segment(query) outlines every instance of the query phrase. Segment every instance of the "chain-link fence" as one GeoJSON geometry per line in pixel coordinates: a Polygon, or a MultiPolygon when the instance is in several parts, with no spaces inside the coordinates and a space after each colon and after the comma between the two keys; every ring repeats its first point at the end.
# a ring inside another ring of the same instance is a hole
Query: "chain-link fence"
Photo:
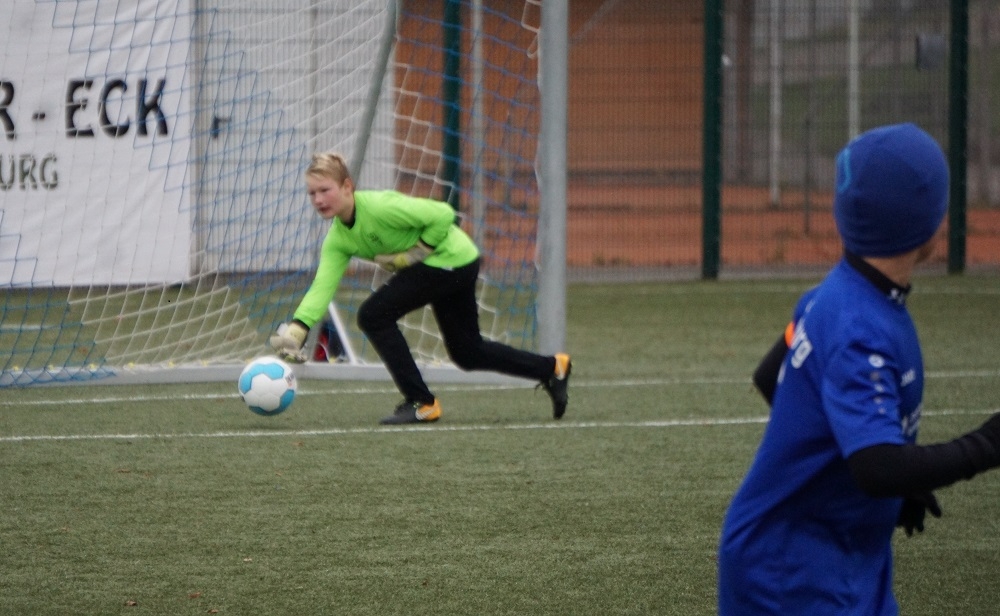
{"type": "MultiPolygon", "coordinates": [[[[882,124],[913,122],[928,130],[948,152],[950,91],[951,4],[924,0],[744,0],[724,3],[721,134],[722,138],[721,273],[809,271],[831,265],[842,252],[830,214],[835,156],[852,135],[882,124]]],[[[570,59],[568,260],[576,278],[614,273],[615,277],[698,275],[702,261],[702,171],[705,5],[702,1],[579,0],[572,5],[570,59]]],[[[968,75],[967,222],[965,262],[970,269],[1000,265],[1000,118],[994,117],[1000,105],[1000,3],[974,0],[969,3],[968,75]]],[[[944,267],[949,247],[940,241],[934,262],[944,267]]]]}

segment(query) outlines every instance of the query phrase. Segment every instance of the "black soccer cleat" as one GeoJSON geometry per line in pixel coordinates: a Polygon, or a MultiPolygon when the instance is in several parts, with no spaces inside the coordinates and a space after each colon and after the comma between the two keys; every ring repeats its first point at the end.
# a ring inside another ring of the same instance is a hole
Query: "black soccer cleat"
{"type": "Polygon", "coordinates": [[[396,407],[392,415],[382,418],[379,423],[383,425],[395,425],[421,423],[428,423],[436,421],[440,418],[442,411],[439,401],[436,398],[432,404],[424,404],[405,400],[396,407]]]}
{"type": "Polygon", "coordinates": [[[549,395],[552,401],[553,407],[553,417],[557,420],[561,418],[565,413],[568,402],[568,384],[572,368],[572,363],[569,355],[564,353],[559,353],[555,355],[555,368],[552,375],[546,380],[538,384],[543,387],[549,395]]]}

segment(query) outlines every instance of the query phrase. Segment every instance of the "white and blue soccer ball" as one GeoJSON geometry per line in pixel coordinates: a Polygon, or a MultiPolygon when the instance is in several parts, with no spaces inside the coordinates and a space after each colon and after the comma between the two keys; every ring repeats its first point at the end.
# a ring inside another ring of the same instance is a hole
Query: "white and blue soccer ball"
{"type": "Polygon", "coordinates": [[[288,409],[294,400],[297,389],[297,381],[291,367],[285,362],[275,356],[265,356],[253,360],[243,369],[238,381],[238,392],[251,411],[259,415],[268,416],[276,415],[288,409]]]}

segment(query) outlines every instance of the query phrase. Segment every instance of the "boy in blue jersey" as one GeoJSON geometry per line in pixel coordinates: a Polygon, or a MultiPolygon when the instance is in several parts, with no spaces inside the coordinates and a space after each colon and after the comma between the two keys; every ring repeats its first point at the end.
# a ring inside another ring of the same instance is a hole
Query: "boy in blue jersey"
{"type": "Polygon", "coordinates": [[[1000,465],[1000,414],[992,417],[978,429],[950,442],[924,446],[916,444],[921,411],[924,372],[918,336],[905,304],[914,267],[929,256],[947,207],[948,170],[942,151],[929,135],[910,123],[872,129],[849,143],[837,157],[834,215],[846,254],[818,286],[805,293],[794,310],[791,324],[754,373],[754,382],[772,406],[771,416],[752,466],[732,501],[723,524],[719,549],[718,606],[720,615],[853,615],[892,616],[900,612],[892,590],[891,536],[897,525],[907,532],[922,531],[925,512],[941,516],[933,491],[1000,465]]]}

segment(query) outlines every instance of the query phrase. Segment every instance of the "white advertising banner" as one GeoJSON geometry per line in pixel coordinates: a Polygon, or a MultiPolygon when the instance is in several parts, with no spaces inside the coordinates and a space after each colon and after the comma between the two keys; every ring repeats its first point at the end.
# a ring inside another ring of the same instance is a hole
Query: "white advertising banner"
{"type": "Polygon", "coordinates": [[[0,286],[82,286],[181,282],[188,277],[191,247],[191,219],[188,168],[192,123],[188,70],[192,23],[188,0],[93,0],[86,2],[56,2],[52,0],[7,0],[0,29],[0,286]]]}

